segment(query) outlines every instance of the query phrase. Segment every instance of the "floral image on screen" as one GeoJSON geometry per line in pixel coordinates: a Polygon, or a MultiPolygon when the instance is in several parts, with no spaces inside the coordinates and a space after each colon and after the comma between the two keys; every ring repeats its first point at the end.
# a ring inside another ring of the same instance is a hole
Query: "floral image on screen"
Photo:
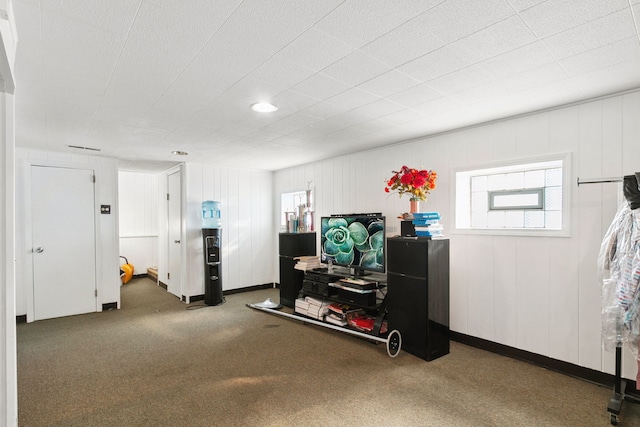
{"type": "Polygon", "coordinates": [[[321,241],[323,262],[331,262],[337,265],[348,266],[357,266],[366,270],[384,271],[384,219],[379,217],[357,216],[327,217],[321,219],[321,241]]]}

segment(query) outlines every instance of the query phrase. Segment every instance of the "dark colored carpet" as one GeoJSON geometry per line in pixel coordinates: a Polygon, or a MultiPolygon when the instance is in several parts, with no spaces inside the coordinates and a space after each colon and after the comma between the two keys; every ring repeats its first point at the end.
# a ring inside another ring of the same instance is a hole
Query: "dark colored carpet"
{"type": "MultiPolygon", "coordinates": [[[[264,301],[268,296],[278,302],[278,290],[272,289],[229,295],[223,305],[187,310],[187,306],[147,279],[136,279],[122,287],[122,309],[18,325],[18,373],[19,421],[21,426],[435,426],[608,426],[610,421],[606,409],[610,393],[608,389],[452,341],[450,354],[429,363],[403,352],[395,360],[387,356],[385,347],[356,337],[247,308],[244,304],[264,301]]],[[[620,426],[640,426],[640,405],[625,402],[620,426]]]]}

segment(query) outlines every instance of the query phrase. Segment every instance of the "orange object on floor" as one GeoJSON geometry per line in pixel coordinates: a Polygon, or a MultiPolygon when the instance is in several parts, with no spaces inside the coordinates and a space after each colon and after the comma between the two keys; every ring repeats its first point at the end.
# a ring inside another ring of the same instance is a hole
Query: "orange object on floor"
{"type": "Polygon", "coordinates": [[[121,280],[123,284],[127,284],[132,278],[134,270],[134,266],[128,262],[127,258],[123,256],[119,256],[125,260],[125,264],[121,265],[120,268],[120,274],[121,280]]]}

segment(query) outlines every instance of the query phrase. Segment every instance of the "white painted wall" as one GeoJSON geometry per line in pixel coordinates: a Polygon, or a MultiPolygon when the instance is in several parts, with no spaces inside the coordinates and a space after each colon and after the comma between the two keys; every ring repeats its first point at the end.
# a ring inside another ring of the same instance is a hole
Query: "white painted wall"
{"type": "MultiPolygon", "coordinates": [[[[94,171],[96,178],[96,208],[98,212],[101,204],[111,205],[111,215],[98,215],[96,226],[96,271],[99,311],[104,303],[116,303],[120,307],[119,249],[118,234],[118,207],[117,190],[118,186],[117,163],[115,159],[105,157],[71,154],[33,149],[16,148],[16,235],[20,237],[16,238],[16,315],[27,315],[26,288],[32,286],[33,274],[31,267],[31,244],[25,240],[26,232],[25,214],[30,207],[24,195],[29,184],[30,166],[34,164],[59,167],[90,166],[94,171]]],[[[73,266],[73,260],[69,260],[69,265],[73,266]]]]}
{"type": "MultiPolygon", "coordinates": [[[[572,152],[572,184],[578,177],[591,178],[629,174],[640,170],[640,91],[626,94],[467,129],[278,171],[274,178],[274,200],[279,200],[280,193],[305,189],[311,179],[316,192],[316,216],[353,212],[381,212],[386,215],[389,235],[400,232],[397,215],[408,210],[409,200],[384,193],[385,181],[402,165],[436,170],[439,174],[438,186],[427,201],[427,209],[441,212],[445,231],[451,241],[451,329],[455,331],[607,373],[614,373],[614,354],[601,350],[600,311],[600,285],[597,275],[597,257],[602,238],[616,211],[618,186],[614,184],[573,185],[571,189],[571,237],[520,237],[453,234],[453,169],[495,162],[563,152],[572,152]]],[[[636,362],[627,351],[624,356],[624,376],[635,380],[636,362]]],[[[278,229],[277,216],[280,206],[274,205],[273,239],[278,229]]]]}
{"type": "Polygon", "coordinates": [[[0,92],[0,171],[0,237],[0,426],[17,426],[17,377],[16,347],[15,273],[15,198],[15,184],[14,175],[15,169],[14,96],[0,92]]]}
{"type": "Polygon", "coordinates": [[[14,68],[16,49],[18,40],[13,12],[12,0],[1,0],[0,9],[6,13],[6,19],[0,19],[0,427],[17,426],[17,377],[15,311],[15,165],[15,99],[13,95],[15,84],[14,68]]]}
{"type": "Polygon", "coordinates": [[[272,262],[277,244],[273,237],[274,213],[273,203],[274,197],[272,188],[273,172],[224,168],[192,163],[184,164],[186,216],[186,254],[185,279],[183,283],[183,292],[187,296],[202,295],[204,291],[204,281],[203,276],[204,264],[202,235],[201,204],[205,199],[221,201],[222,239],[221,258],[222,266],[222,289],[229,290],[274,282],[274,267],[272,262]]]}
{"type": "MultiPolygon", "coordinates": [[[[118,171],[119,224],[119,233],[120,255],[125,256],[134,267],[134,275],[145,274],[150,267],[158,268],[159,252],[158,223],[159,211],[159,181],[160,175],[156,174],[124,171],[118,171]]],[[[121,264],[125,261],[120,259],[121,264]]]]}

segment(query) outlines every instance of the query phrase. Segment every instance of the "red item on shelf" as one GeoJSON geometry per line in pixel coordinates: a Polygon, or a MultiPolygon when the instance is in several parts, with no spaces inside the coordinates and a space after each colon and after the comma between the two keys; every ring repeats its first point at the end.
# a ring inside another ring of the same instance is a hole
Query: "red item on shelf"
{"type": "Polygon", "coordinates": [[[350,324],[355,327],[359,329],[364,330],[369,332],[373,330],[375,321],[375,319],[371,317],[367,316],[357,316],[350,320],[350,324]]]}

